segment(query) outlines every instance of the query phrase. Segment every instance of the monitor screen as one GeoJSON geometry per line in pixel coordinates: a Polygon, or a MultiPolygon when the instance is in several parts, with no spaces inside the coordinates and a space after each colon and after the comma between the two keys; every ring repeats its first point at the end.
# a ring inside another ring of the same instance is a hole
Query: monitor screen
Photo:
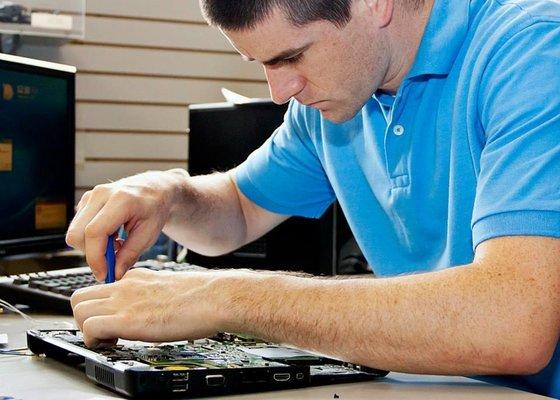
{"type": "Polygon", "coordinates": [[[256,149],[261,146],[274,131],[282,124],[288,105],[278,105],[271,102],[262,102],[237,105],[229,103],[222,103],[191,105],[189,109],[190,120],[189,149],[189,173],[193,175],[206,174],[216,171],[226,171],[240,164],[256,149]]]}
{"type": "Polygon", "coordinates": [[[75,170],[74,163],[75,129],[75,68],[67,66],[0,54],[0,191],[0,256],[65,248],[64,236],[73,214],[75,170]]]}

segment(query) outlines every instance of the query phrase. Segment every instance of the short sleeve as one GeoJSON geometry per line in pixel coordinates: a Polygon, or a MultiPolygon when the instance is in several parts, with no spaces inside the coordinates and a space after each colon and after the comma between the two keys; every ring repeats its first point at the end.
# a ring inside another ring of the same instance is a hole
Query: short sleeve
{"type": "Polygon", "coordinates": [[[237,167],[235,171],[236,183],[243,194],[260,206],[270,211],[286,215],[319,218],[334,200],[335,196],[318,156],[310,133],[307,126],[303,107],[292,101],[284,118],[284,122],[262,146],[251,154],[246,161],[237,167]]]}
{"type": "Polygon", "coordinates": [[[485,135],[485,142],[481,155],[472,223],[473,243],[475,247],[484,240],[500,236],[530,235],[560,237],[560,22],[535,22],[505,41],[486,67],[480,88],[479,114],[485,135]]]}

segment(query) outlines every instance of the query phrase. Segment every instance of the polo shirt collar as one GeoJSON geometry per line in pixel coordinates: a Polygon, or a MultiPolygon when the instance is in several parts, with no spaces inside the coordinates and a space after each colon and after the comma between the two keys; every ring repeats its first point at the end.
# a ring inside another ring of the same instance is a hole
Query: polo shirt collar
{"type": "Polygon", "coordinates": [[[433,5],[432,10],[413,65],[407,77],[407,79],[426,74],[448,74],[461,48],[467,33],[469,22],[469,12],[470,0],[435,0],[433,5]]]}

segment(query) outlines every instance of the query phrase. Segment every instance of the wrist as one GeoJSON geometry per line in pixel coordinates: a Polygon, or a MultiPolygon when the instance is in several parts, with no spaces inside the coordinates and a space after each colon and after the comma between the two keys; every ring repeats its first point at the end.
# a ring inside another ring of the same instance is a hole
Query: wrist
{"type": "Polygon", "coordinates": [[[268,300],[270,289],[275,284],[272,282],[276,277],[265,274],[243,271],[223,271],[217,273],[215,278],[211,281],[210,286],[211,291],[209,298],[215,299],[217,303],[215,305],[216,325],[219,331],[255,334],[259,334],[258,329],[255,325],[254,321],[261,318],[263,302],[268,302],[266,307],[273,306],[273,301],[268,300]]]}

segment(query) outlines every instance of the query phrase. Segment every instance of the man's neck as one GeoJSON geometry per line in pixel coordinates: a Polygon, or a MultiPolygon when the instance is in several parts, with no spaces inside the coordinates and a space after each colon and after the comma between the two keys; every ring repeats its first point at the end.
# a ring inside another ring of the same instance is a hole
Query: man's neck
{"type": "Polygon", "coordinates": [[[394,13],[392,22],[388,27],[388,32],[391,49],[390,48],[391,59],[389,65],[389,69],[385,81],[379,89],[392,94],[395,94],[408,73],[412,67],[417,53],[435,0],[424,0],[424,4],[419,9],[410,9],[410,6],[403,4],[409,0],[396,0],[394,13]]]}

